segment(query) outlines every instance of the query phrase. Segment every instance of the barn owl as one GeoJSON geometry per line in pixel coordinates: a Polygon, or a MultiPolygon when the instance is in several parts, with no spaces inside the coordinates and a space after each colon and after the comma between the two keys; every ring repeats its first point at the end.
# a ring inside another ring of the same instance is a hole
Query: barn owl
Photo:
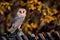
{"type": "Polygon", "coordinates": [[[9,29],[8,30],[9,32],[14,33],[18,28],[19,30],[26,16],[26,9],[22,8],[19,8],[15,17],[12,22],[13,22],[12,25],[13,26],[9,29]]]}

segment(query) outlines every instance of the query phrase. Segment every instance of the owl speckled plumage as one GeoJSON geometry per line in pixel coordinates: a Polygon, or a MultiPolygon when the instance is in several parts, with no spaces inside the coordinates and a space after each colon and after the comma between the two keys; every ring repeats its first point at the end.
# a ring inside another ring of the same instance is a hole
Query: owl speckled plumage
{"type": "Polygon", "coordinates": [[[26,16],[26,9],[22,8],[19,8],[17,12],[17,14],[13,20],[12,27],[9,29],[8,30],[9,32],[14,33],[18,28],[19,30],[26,16]]]}

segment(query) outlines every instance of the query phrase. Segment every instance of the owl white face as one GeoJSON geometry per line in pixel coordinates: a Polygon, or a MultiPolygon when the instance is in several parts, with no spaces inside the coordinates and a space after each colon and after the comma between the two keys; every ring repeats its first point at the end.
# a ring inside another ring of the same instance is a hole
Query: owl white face
{"type": "Polygon", "coordinates": [[[25,17],[26,15],[26,9],[20,8],[19,9],[17,13],[18,16],[21,17],[25,17]]]}

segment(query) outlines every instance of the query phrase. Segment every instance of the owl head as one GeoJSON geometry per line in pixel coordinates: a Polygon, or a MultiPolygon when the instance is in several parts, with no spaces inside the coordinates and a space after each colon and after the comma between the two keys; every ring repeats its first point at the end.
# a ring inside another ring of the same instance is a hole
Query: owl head
{"type": "Polygon", "coordinates": [[[25,17],[26,15],[26,9],[22,8],[19,8],[17,12],[17,15],[20,17],[25,17]]]}

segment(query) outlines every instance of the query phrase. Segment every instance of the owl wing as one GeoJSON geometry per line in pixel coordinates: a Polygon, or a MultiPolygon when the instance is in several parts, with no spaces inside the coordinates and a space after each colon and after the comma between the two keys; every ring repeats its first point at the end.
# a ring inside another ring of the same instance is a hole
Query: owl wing
{"type": "Polygon", "coordinates": [[[12,33],[14,33],[19,26],[21,27],[22,22],[23,24],[24,18],[18,17],[16,19],[15,17],[13,24],[12,22],[12,27],[8,30],[12,33]]]}

